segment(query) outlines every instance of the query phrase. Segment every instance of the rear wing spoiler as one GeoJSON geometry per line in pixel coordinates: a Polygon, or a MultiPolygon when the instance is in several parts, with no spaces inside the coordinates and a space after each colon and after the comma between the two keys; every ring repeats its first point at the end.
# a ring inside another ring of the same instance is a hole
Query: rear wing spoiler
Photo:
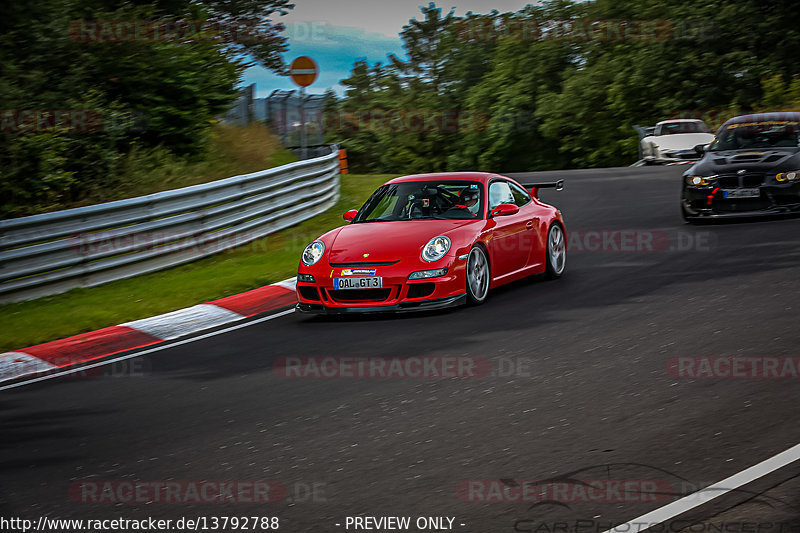
{"type": "Polygon", "coordinates": [[[526,189],[530,190],[533,196],[538,199],[538,190],[542,188],[553,188],[558,191],[562,190],[564,187],[564,181],[565,180],[561,179],[554,182],[548,182],[526,183],[522,184],[526,189]]]}
{"type": "Polygon", "coordinates": [[[633,127],[636,131],[639,137],[640,142],[645,137],[653,135],[656,128],[656,126],[644,126],[634,125],[633,127]]]}

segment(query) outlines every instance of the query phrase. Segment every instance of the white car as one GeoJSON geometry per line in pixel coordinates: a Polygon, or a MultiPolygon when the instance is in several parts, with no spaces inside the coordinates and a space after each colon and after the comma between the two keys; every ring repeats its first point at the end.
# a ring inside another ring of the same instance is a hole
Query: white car
{"type": "Polygon", "coordinates": [[[714,140],[714,135],[708,127],[702,120],[692,119],[675,119],[660,122],[656,125],[653,132],[643,137],[640,142],[641,154],[642,158],[646,160],[666,161],[677,160],[695,160],[700,159],[701,155],[695,151],[695,146],[708,144],[714,140]]]}

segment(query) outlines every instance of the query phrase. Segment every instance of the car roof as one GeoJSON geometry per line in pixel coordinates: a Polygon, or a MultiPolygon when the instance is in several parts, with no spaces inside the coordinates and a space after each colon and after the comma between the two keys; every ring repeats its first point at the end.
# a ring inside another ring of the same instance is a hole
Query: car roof
{"type": "Polygon", "coordinates": [[[434,180],[462,180],[479,181],[484,183],[493,178],[505,178],[495,173],[481,172],[444,172],[442,173],[435,173],[417,174],[398,177],[388,181],[387,183],[395,183],[415,181],[434,180]]]}
{"type": "Polygon", "coordinates": [[[730,124],[749,122],[783,121],[800,121],[800,112],[784,111],[786,112],[774,112],[756,113],[738,116],[728,120],[721,126],[724,127],[730,124]]]}
{"type": "Polygon", "coordinates": [[[669,124],[680,123],[691,122],[698,123],[702,123],[703,121],[699,119],[668,119],[670,120],[665,120],[657,123],[656,125],[669,124]]]}

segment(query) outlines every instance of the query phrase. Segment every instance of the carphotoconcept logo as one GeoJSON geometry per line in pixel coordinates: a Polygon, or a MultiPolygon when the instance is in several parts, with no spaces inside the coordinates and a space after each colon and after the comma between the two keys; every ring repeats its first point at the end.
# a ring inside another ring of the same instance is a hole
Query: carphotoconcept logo
{"type": "Polygon", "coordinates": [[[519,520],[514,523],[513,531],[520,533],[551,533],[558,532],[591,533],[602,533],[608,531],[615,531],[619,533],[637,533],[647,531],[655,533],[800,533],[800,521],[790,521],[782,522],[774,521],[734,520],[728,521],[714,520],[703,522],[698,522],[694,520],[678,519],[658,522],[636,521],[629,523],[624,519],[612,520],[608,518],[601,519],[591,518],[582,518],[573,520],[553,521],[543,521],[535,519],[529,519],[519,520]]]}

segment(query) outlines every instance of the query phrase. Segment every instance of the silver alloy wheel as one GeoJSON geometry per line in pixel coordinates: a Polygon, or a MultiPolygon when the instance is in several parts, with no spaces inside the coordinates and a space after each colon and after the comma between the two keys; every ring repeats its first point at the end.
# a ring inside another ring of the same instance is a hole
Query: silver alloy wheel
{"type": "Polygon", "coordinates": [[[488,292],[490,273],[488,262],[485,253],[481,248],[476,246],[470,252],[467,261],[467,282],[470,295],[474,302],[479,303],[485,299],[488,292]]]}
{"type": "Polygon", "coordinates": [[[557,224],[553,224],[550,229],[548,240],[548,257],[550,269],[553,275],[557,277],[561,275],[565,269],[566,255],[566,247],[563,229],[557,224]]]}

